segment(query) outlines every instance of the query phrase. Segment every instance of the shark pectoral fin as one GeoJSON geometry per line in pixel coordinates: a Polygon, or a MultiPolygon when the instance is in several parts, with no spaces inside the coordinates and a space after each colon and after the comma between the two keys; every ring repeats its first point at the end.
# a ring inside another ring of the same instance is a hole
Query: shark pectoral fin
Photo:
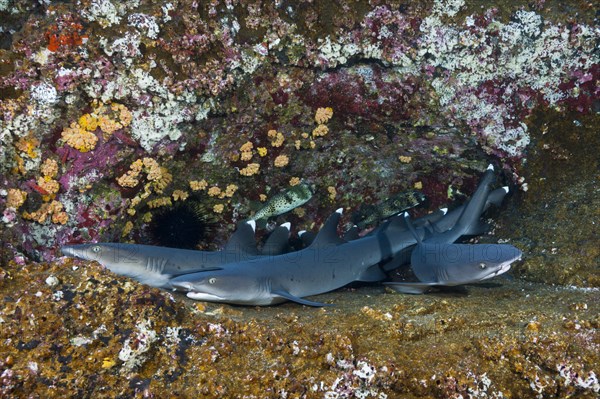
{"type": "Polygon", "coordinates": [[[489,224],[482,221],[479,221],[471,226],[467,229],[464,235],[481,235],[485,233],[490,230],[490,228],[489,224]]]}
{"type": "Polygon", "coordinates": [[[387,278],[387,276],[377,264],[366,269],[361,274],[357,279],[357,281],[370,282],[375,282],[383,280],[387,278]]]}
{"type": "Polygon", "coordinates": [[[384,285],[397,292],[407,294],[417,294],[415,295],[423,294],[431,289],[435,285],[430,283],[420,283],[416,282],[414,283],[406,282],[408,283],[392,282],[385,282],[384,285]]]}
{"type": "Polygon", "coordinates": [[[277,291],[272,291],[272,294],[303,305],[317,307],[330,306],[334,306],[331,304],[322,303],[310,301],[302,298],[297,297],[285,291],[279,290],[275,290],[277,291]]]}

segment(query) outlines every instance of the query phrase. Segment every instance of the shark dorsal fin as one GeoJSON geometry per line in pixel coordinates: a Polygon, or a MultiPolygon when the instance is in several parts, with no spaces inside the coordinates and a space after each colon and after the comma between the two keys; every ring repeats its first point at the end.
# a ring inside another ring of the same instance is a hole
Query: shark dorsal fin
{"type": "Polygon", "coordinates": [[[264,255],[278,255],[287,252],[289,245],[289,237],[291,225],[288,221],[288,223],[284,223],[277,227],[273,231],[269,236],[264,245],[261,252],[264,255]]]}
{"type": "Polygon", "coordinates": [[[353,225],[349,230],[344,233],[343,239],[346,241],[351,241],[359,238],[359,230],[357,225],[353,225]]]}
{"type": "Polygon", "coordinates": [[[417,233],[410,219],[408,212],[404,212],[404,218],[406,225],[412,234],[419,244],[421,243],[421,238],[417,233]]]}
{"type": "Polygon", "coordinates": [[[337,231],[337,227],[343,211],[343,208],[340,208],[334,212],[326,221],[310,246],[326,246],[334,244],[338,244],[343,243],[343,240],[338,236],[337,231]]]}
{"type": "Polygon", "coordinates": [[[253,255],[258,255],[258,249],[256,248],[255,233],[255,228],[256,224],[254,220],[250,220],[248,221],[244,221],[239,223],[236,230],[232,235],[224,247],[223,250],[228,253],[237,252],[253,255]]]}

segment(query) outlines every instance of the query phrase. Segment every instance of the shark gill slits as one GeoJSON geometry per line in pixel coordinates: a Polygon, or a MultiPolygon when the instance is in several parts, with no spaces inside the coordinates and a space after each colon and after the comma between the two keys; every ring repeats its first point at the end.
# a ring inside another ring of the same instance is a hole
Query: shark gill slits
{"type": "Polygon", "coordinates": [[[152,221],[149,225],[149,232],[153,241],[156,245],[184,249],[195,249],[202,240],[209,236],[212,230],[212,220],[210,216],[210,212],[206,210],[203,204],[194,200],[188,200],[188,201],[176,203],[173,207],[161,209],[154,214],[152,221]]]}

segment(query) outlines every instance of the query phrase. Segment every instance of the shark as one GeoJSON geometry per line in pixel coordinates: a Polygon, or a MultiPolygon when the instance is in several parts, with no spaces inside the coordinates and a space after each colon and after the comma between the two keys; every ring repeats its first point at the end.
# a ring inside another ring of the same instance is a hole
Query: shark
{"type": "Polygon", "coordinates": [[[423,233],[418,231],[410,220],[408,213],[404,214],[405,224],[417,243],[415,248],[411,251],[410,261],[412,269],[419,282],[388,282],[384,284],[399,292],[418,294],[423,293],[433,287],[438,286],[454,286],[477,282],[497,276],[509,270],[512,263],[521,258],[522,254],[518,248],[508,244],[455,244],[454,242],[462,236],[481,231],[482,227],[480,216],[485,210],[487,205],[490,201],[490,186],[494,178],[494,170],[491,164],[484,174],[477,189],[467,204],[451,213],[447,214],[423,233]],[[447,225],[451,225],[449,229],[444,229],[447,225]]]}
{"type": "Polygon", "coordinates": [[[315,238],[307,248],[294,252],[271,257],[267,259],[258,258],[231,264],[220,270],[187,274],[171,279],[170,284],[174,289],[186,292],[187,297],[198,300],[227,303],[241,305],[270,305],[288,301],[310,306],[326,306],[327,304],[313,301],[303,298],[335,290],[354,281],[381,281],[387,277],[377,264],[390,255],[386,245],[381,243],[394,237],[384,237],[390,230],[374,235],[347,241],[338,236],[337,227],[343,211],[340,207],[329,217],[315,238]]]}
{"type": "Polygon", "coordinates": [[[90,261],[96,261],[108,269],[117,274],[132,278],[144,284],[159,288],[171,289],[170,280],[174,277],[188,273],[221,269],[224,265],[258,257],[269,257],[286,251],[291,227],[290,223],[285,223],[279,226],[272,232],[260,252],[257,248],[254,237],[256,224],[251,220],[239,223],[236,230],[221,251],[202,251],[138,244],[116,243],[98,243],[67,245],[61,248],[63,255],[90,261]]]}

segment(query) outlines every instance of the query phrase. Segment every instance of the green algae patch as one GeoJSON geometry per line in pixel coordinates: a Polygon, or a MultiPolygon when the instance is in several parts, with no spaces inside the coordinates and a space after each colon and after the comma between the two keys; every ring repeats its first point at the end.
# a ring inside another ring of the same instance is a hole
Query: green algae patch
{"type": "Polygon", "coordinates": [[[3,265],[0,275],[0,294],[3,300],[0,311],[1,395],[5,397],[63,397],[67,396],[128,397],[152,395],[156,397],[374,397],[453,397],[458,395],[480,397],[570,397],[594,397],[600,388],[596,376],[599,356],[600,291],[592,289],[575,289],[501,280],[453,291],[421,296],[407,296],[389,292],[380,286],[353,287],[318,296],[318,300],[336,305],[325,309],[308,308],[289,303],[271,307],[236,307],[192,301],[179,294],[149,288],[113,274],[94,263],[61,260],[51,264],[3,265]]]}

